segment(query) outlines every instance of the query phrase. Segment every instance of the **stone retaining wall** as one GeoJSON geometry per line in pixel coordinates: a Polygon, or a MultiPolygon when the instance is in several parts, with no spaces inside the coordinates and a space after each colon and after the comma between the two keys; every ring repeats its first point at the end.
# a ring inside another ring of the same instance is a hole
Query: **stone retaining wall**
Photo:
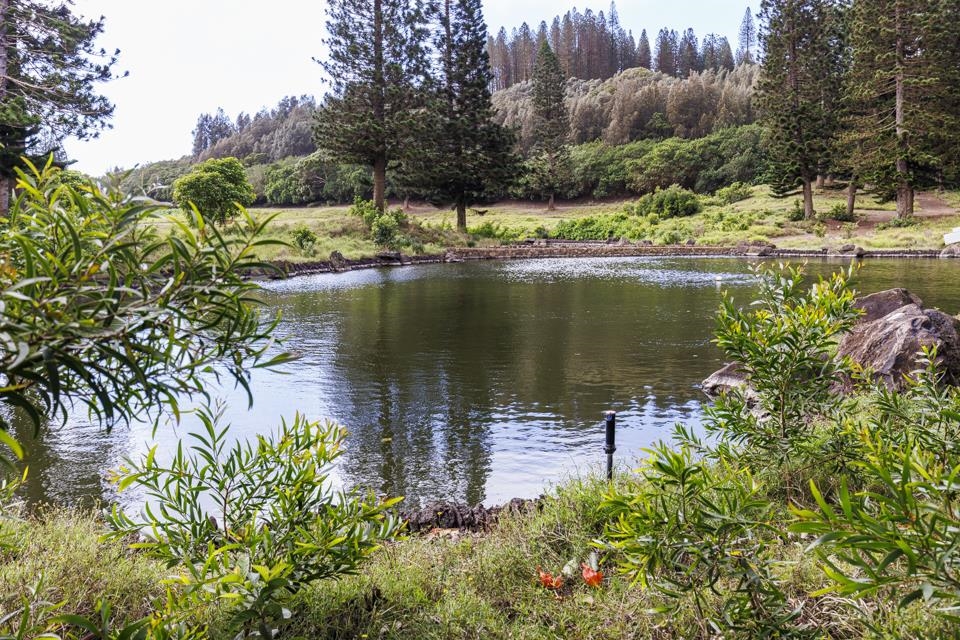
{"type": "MultiPolygon", "coordinates": [[[[865,258],[938,258],[940,250],[862,250],[850,251],[791,249],[781,249],[766,245],[727,247],[675,245],[660,246],[594,242],[569,242],[537,241],[532,243],[526,243],[495,247],[458,247],[448,249],[445,254],[411,256],[386,252],[372,258],[349,260],[335,255],[332,260],[301,262],[276,261],[272,264],[288,276],[338,272],[371,268],[479,260],[497,260],[604,257],[759,257],[793,259],[798,258],[853,258],[859,256],[865,258]]],[[[251,275],[255,277],[284,277],[276,272],[259,271],[251,275]]]]}

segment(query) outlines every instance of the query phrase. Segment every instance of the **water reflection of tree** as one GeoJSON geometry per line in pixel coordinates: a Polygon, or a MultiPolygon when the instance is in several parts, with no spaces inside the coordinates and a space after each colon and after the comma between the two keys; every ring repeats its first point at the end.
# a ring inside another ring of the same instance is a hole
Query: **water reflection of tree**
{"type": "Polygon", "coordinates": [[[628,407],[653,401],[665,409],[700,396],[691,383],[676,388],[677,366],[689,372],[691,357],[702,353],[705,371],[713,367],[717,354],[706,338],[712,325],[712,311],[693,314],[688,322],[675,322],[687,309],[703,307],[703,291],[587,279],[553,283],[510,283],[494,278],[428,278],[359,289],[331,298],[340,308],[344,324],[334,356],[336,374],[342,378],[339,416],[352,433],[344,473],[351,482],[416,501],[422,497],[444,497],[474,502],[482,499],[490,468],[493,425],[512,416],[554,415],[559,429],[594,429],[602,409],[612,406],[628,407]],[[649,385],[661,385],[657,393],[650,393],[649,385]]]}

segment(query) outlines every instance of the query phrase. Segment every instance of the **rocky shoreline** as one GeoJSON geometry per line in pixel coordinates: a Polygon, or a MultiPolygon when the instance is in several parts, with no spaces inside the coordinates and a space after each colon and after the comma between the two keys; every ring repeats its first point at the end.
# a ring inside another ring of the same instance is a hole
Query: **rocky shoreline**
{"type": "Polygon", "coordinates": [[[957,253],[944,250],[908,249],[868,250],[852,245],[817,250],[799,249],[784,249],[768,244],[743,244],[732,247],[686,245],[656,245],[621,242],[576,242],[549,240],[530,240],[525,242],[495,247],[452,247],[442,254],[408,255],[397,252],[382,252],[373,257],[353,260],[345,258],[337,252],[333,252],[328,260],[297,262],[279,260],[272,263],[282,275],[261,271],[251,275],[255,277],[289,277],[322,273],[337,273],[362,269],[428,264],[455,263],[468,261],[603,257],[713,257],[782,258],[786,259],[805,258],[938,258],[956,257],[957,253]]]}

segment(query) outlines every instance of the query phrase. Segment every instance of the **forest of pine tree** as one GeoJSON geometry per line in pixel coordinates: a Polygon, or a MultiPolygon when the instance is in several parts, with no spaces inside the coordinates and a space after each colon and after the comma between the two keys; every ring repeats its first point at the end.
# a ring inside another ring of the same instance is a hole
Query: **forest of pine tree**
{"type": "Polygon", "coordinates": [[[611,3],[608,13],[586,9],[582,14],[574,8],[562,16],[555,16],[550,23],[541,22],[534,31],[527,22],[509,32],[501,27],[496,36],[489,36],[487,44],[493,75],[493,90],[499,90],[532,79],[537,53],[545,40],[559,59],[561,67],[568,78],[588,79],[605,79],[630,68],[640,67],[658,71],[676,77],[684,77],[695,71],[733,69],[735,65],[733,51],[727,37],[711,33],[700,40],[691,28],[679,33],[671,29],[661,29],[652,48],[646,28],[637,36],[621,25],[615,4],[611,3]]]}

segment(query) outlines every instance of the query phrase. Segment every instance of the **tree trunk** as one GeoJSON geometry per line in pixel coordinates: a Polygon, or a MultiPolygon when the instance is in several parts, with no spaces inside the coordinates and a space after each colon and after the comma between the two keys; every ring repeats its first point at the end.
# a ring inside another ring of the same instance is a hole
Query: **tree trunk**
{"type": "Polygon", "coordinates": [[[824,189],[825,181],[825,176],[822,174],[818,174],[816,181],[816,187],[817,189],[822,191],[824,189]]]}
{"type": "Polygon", "coordinates": [[[897,218],[908,218],[912,216],[914,212],[914,188],[905,181],[902,178],[897,188],[897,218]]]}
{"type": "Polygon", "coordinates": [[[373,198],[375,206],[381,212],[385,210],[386,165],[387,165],[386,159],[381,157],[374,162],[373,171],[373,198]]]}
{"type": "Polygon", "coordinates": [[[852,218],[854,214],[857,190],[856,180],[851,178],[847,190],[847,215],[852,218]]]}
{"type": "Polygon", "coordinates": [[[457,201],[456,205],[457,221],[457,230],[465,233],[467,229],[466,210],[466,203],[462,199],[457,201]]]}
{"type": "Polygon", "coordinates": [[[895,102],[895,119],[897,143],[897,158],[896,162],[897,180],[897,218],[906,218],[913,215],[914,205],[914,190],[909,181],[909,163],[906,156],[909,150],[909,146],[905,124],[905,88],[904,67],[906,63],[905,56],[905,46],[900,3],[897,3],[895,13],[897,39],[896,44],[896,60],[897,70],[895,80],[896,97],[895,102]]]}
{"type": "Polygon", "coordinates": [[[813,181],[804,177],[803,182],[804,216],[806,220],[812,220],[815,214],[813,204],[813,181]]]}
{"type": "Polygon", "coordinates": [[[549,211],[554,211],[555,209],[555,193],[551,192],[549,197],[547,209],[549,211]]]}
{"type": "Polygon", "coordinates": [[[403,209],[405,212],[409,211],[409,196],[405,196],[404,198],[403,205],[403,209]]]}

